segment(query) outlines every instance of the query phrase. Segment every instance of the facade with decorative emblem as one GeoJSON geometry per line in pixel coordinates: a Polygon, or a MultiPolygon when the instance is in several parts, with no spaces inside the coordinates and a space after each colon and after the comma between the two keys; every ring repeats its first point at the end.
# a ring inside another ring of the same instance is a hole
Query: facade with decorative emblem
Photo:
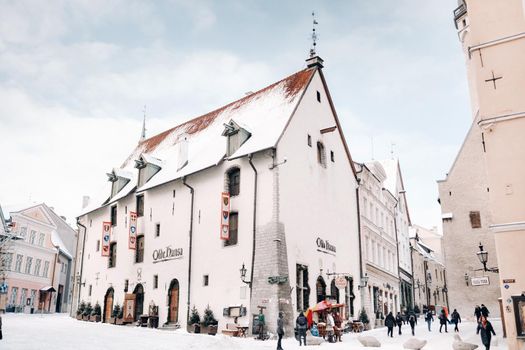
{"type": "Polygon", "coordinates": [[[80,229],[78,274],[79,290],[78,301],[99,302],[103,310],[103,319],[107,321],[115,304],[123,305],[125,321],[133,322],[149,311],[148,306],[158,306],[159,324],[187,326],[191,308],[195,307],[201,315],[208,305],[218,320],[219,332],[237,317],[240,324],[251,324],[261,309],[266,316],[268,330],[273,332],[279,310],[285,313],[287,335],[292,336],[293,322],[298,311],[312,307],[318,302],[331,299],[343,304],[345,318],[356,317],[361,303],[355,297],[360,276],[358,228],[355,169],[338,120],[322,70],[322,59],[313,56],[307,62],[308,67],[278,82],[218,109],[149,138],[143,138],[122,166],[111,171],[107,188],[100,196],[91,198],[78,219],[80,229]],[[109,226],[109,234],[103,235],[104,228],[109,226]]]}

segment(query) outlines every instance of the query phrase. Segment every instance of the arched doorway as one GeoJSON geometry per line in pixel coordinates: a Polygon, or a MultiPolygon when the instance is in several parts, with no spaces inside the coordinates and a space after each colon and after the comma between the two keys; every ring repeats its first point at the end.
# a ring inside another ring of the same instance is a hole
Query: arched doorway
{"type": "Polygon", "coordinates": [[[319,276],[316,282],[316,287],[317,303],[318,303],[325,300],[326,298],[326,284],[322,276],[319,276]]]}
{"type": "Polygon", "coordinates": [[[168,318],[167,322],[170,323],[177,323],[178,321],[179,296],[179,283],[177,279],[173,279],[170,284],[168,295],[169,301],[168,318]]]}
{"type": "Polygon", "coordinates": [[[134,293],[136,297],[135,302],[135,314],[134,316],[136,322],[143,313],[144,295],[144,289],[142,285],[143,284],[137,284],[137,285],[134,290],[133,295],[134,293]]]}
{"type": "Polygon", "coordinates": [[[340,302],[339,297],[339,288],[337,288],[335,281],[335,279],[333,279],[331,283],[330,288],[331,297],[338,303],[340,302]]]}
{"type": "Polygon", "coordinates": [[[107,291],[105,295],[104,301],[103,318],[103,322],[107,323],[108,321],[109,323],[109,318],[112,317],[113,304],[114,296],[114,290],[111,286],[107,291]]]}

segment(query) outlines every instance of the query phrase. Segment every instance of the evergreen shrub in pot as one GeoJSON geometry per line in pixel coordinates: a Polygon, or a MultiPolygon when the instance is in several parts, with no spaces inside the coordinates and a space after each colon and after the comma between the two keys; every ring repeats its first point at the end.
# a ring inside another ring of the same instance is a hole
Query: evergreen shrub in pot
{"type": "Polygon", "coordinates": [[[88,302],[83,312],[83,320],[85,321],[89,321],[89,317],[90,317],[93,310],[92,306],[90,302],[88,302]]]}
{"type": "Polygon", "coordinates": [[[101,320],[101,308],[98,302],[97,302],[94,307],[90,316],[90,321],[93,322],[100,322],[101,320]]]}

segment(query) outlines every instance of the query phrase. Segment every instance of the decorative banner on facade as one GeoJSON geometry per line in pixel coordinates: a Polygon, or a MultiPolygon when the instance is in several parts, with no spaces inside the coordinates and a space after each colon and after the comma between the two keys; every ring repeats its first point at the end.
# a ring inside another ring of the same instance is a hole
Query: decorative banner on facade
{"type": "Polygon", "coordinates": [[[128,245],[129,249],[135,250],[136,248],[136,238],[137,232],[136,234],[137,226],[137,214],[134,212],[130,212],[130,216],[129,235],[129,243],[128,245]]]}
{"type": "Polygon", "coordinates": [[[227,192],[223,192],[221,198],[221,221],[220,238],[223,240],[228,240],[229,238],[229,228],[230,206],[230,194],[227,192]]]}
{"type": "Polygon", "coordinates": [[[110,244],[110,240],[111,222],[103,222],[102,243],[101,255],[104,256],[109,256],[110,244]]]}
{"type": "Polygon", "coordinates": [[[125,294],[125,299],[123,307],[124,307],[124,314],[123,312],[124,318],[124,322],[133,322],[135,319],[135,311],[136,295],[134,294],[125,294]]]}

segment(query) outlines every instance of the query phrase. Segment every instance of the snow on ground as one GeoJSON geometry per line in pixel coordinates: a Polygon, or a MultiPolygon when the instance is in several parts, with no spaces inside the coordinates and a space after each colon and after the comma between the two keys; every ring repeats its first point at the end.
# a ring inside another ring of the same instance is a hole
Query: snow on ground
{"type": "MultiPolygon", "coordinates": [[[[144,350],[203,349],[207,350],[266,349],[276,349],[276,340],[258,341],[250,338],[244,339],[234,338],[221,335],[213,336],[198,334],[189,334],[181,330],[175,332],[143,328],[118,326],[106,324],[78,321],[63,314],[45,315],[7,314],[2,316],[3,330],[3,340],[0,340],[0,349],[13,350],[51,349],[56,350],[92,350],[96,349],[129,350],[139,349],[144,350]]],[[[426,328],[426,323],[420,322],[416,329],[416,338],[429,340],[423,350],[439,350],[452,349],[453,335],[453,327],[449,327],[449,333],[438,333],[439,325],[433,322],[431,333],[426,328]]],[[[403,349],[402,345],[407,339],[411,338],[409,325],[402,327],[403,334],[399,337],[395,329],[394,338],[387,338],[385,328],[369,331],[362,334],[375,336],[381,341],[383,349],[403,349]]],[[[357,340],[357,334],[344,334],[342,343],[333,344],[324,342],[319,349],[329,349],[339,350],[346,349],[363,348],[357,340]]],[[[460,326],[460,334],[463,340],[477,344],[482,348],[479,336],[475,334],[475,322],[463,322],[460,326]]],[[[492,320],[497,336],[493,338],[492,350],[502,350],[507,348],[505,340],[502,340],[502,328],[500,320],[492,320]]],[[[301,349],[295,339],[291,338],[283,340],[283,346],[284,350],[301,349]]]]}

